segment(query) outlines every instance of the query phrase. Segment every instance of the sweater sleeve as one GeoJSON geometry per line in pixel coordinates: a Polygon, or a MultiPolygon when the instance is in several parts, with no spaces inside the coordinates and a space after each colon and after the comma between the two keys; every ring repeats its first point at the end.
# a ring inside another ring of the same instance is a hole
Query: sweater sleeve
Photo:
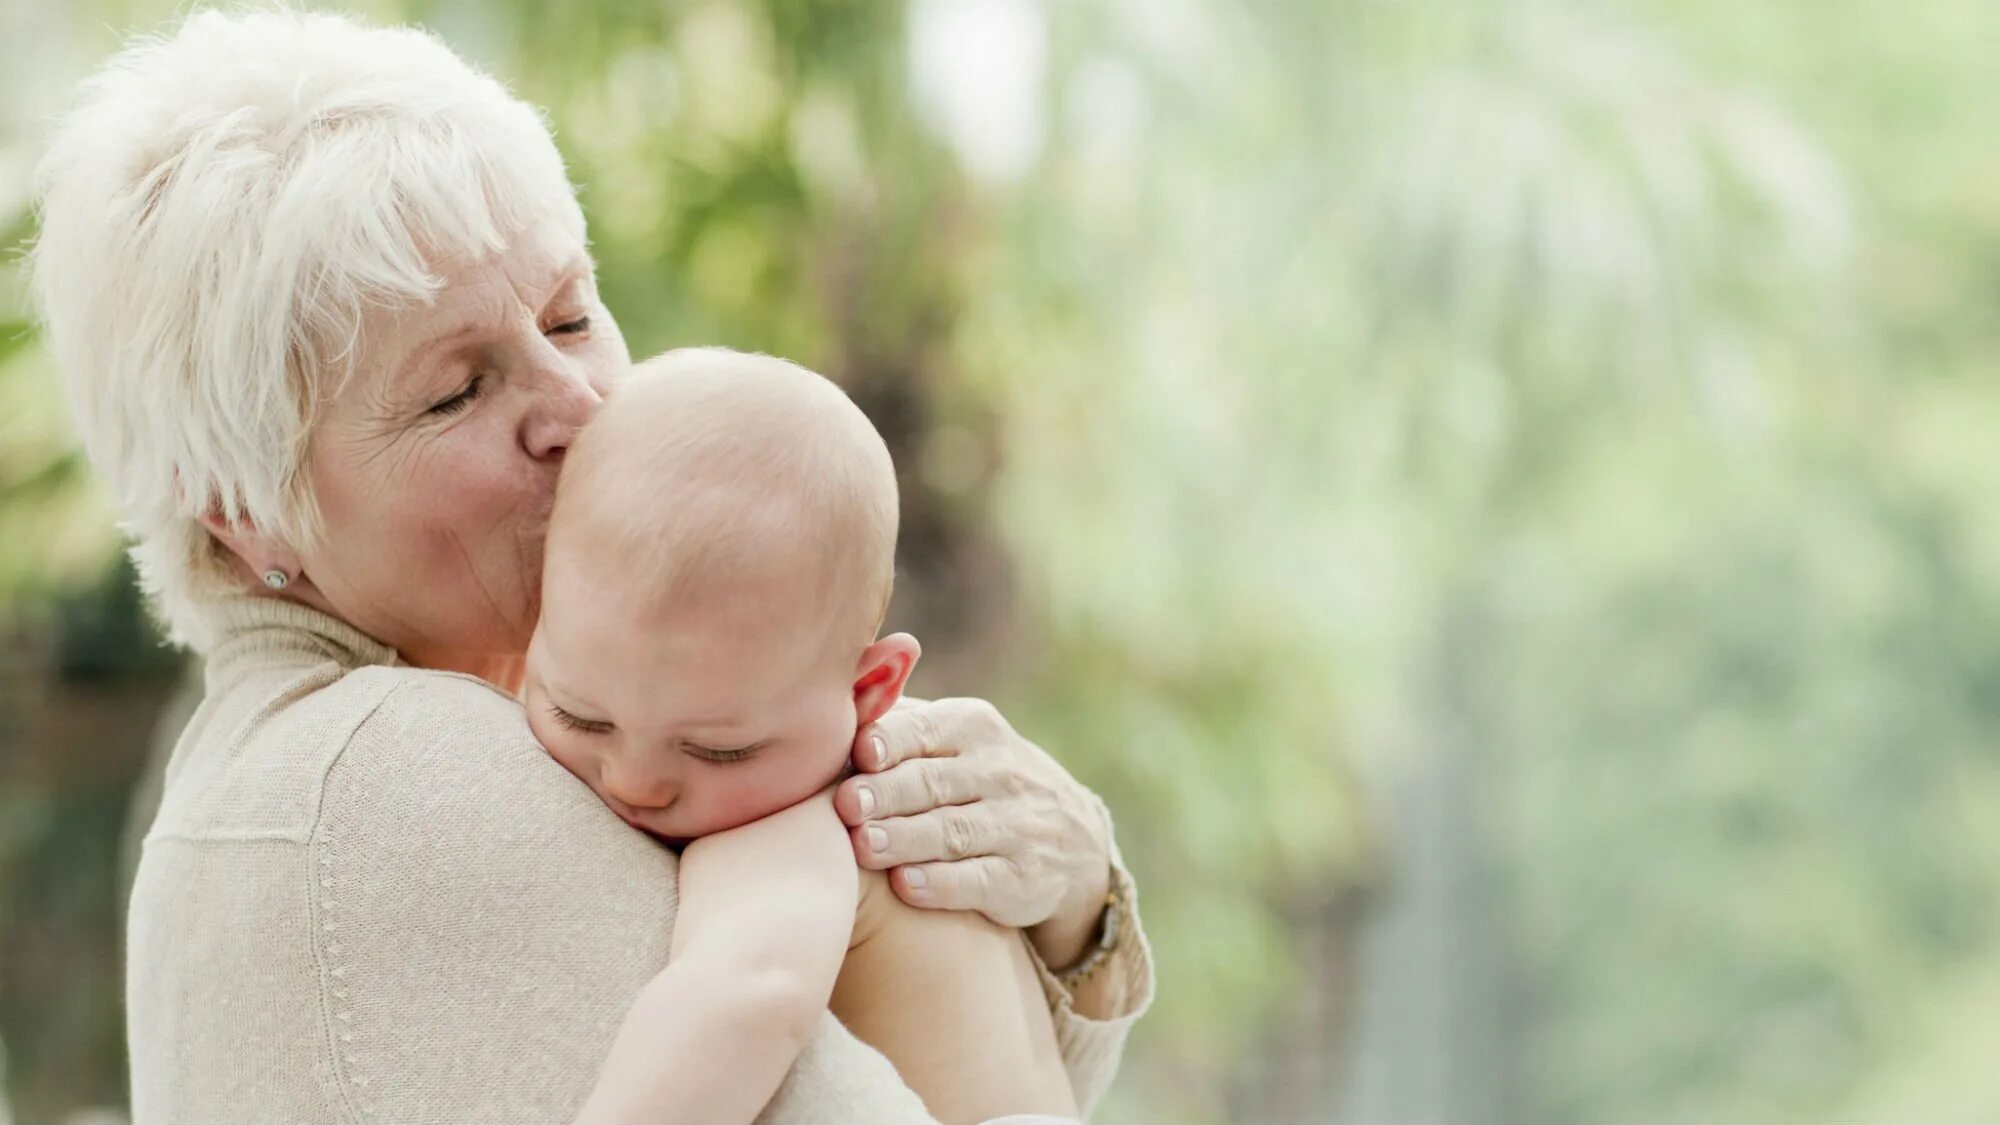
{"type": "MultiPolygon", "coordinates": [[[[478,680],[448,674],[383,669],[355,673],[398,678],[327,771],[305,861],[319,1007],[321,1078],[337,1121],[565,1123],[583,1104],[624,1014],[642,985],[666,963],[675,899],[676,856],[626,827],[538,747],[516,703],[478,680]]],[[[770,1125],[815,1125],[848,1121],[928,1122],[921,1104],[881,1055],[853,1038],[828,1016],[759,1120],[770,1125]]]]}
{"type": "MultiPolygon", "coordinates": [[[[1113,879],[1118,894],[1117,943],[1110,955],[1074,991],[1060,982],[1030,943],[1026,943],[1054,1019],[1058,1043],[1082,1117],[1088,1120],[1115,1078],[1130,1029],[1151,1005],[1154,994],[1154,973],[1149,945],[1139,918],[1137,889],[1113,837],[1112,850],[1113,879]]],[[[1097,807],[1109,828],[1110,814],[1100,800],[1097,807]]]]}

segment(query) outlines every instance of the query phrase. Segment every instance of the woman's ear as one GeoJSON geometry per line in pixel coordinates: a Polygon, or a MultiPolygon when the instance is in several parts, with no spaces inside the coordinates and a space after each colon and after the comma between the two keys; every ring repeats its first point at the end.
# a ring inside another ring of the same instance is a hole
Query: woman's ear
{"type": "Polygon", "coordinates": [[[877,640],[866,648],[859,659],[853,688],[858,727],[864,727],[876,721],[896,704],[921,653],[921,647],[914,637],[906,633],[894,633],[877,640]]]}
{"type": "Polygon", "coordinates": [[[302,568],[300,558],[290,547],[258,530],[253,522],[246,517],[233,524],[226,521],[219,511],[212,509],[201,517],[201,523],[221,544],[237,557],[253,578],[262,581],[266,575],[274,571],[282,572],[288,580],[297,578],[302,568]]]}

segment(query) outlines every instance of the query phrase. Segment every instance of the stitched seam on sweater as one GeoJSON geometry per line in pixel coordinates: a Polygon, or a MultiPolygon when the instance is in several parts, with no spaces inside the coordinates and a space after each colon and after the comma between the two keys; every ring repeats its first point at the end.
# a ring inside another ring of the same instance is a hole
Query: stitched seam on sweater
{"type": "Polygon", "coordinates": [[[372,1080],[358,1065],[347,975],[350,965],[338,959],[346,952],[342,940],[331,837],[325,824],[325,796],[329,776],[360,730],[403,685],[392,681],[349,728],[337,753],[331,755],[320,777],[311,836],[306,852],[310,946],[318,974],[321,1024],[336,1100],[349,1119],[373,1118],[376,1106],[364,1093],[372,1080]]]}
{"type": "Polygon", "coordinates": [[[221,843],[228,844],[252,842],[283,842],[297,844],[309,843],[310,833],[305,831],[262,830],[206,831],[197,833],[174,830],[150,834],[144,838],[143,843],[172,842],[191,844],[221,843]]]}
{"type": "MultiPolygon", "coordinates": [[[[326,665],[298,665],[290,669],[292,674],[282,689],[254,706],[220,742],[225,754],[234,755],[251,736],[251,732],[273,719],[306,697],[331,688],[352,670],[338,668],[330,677],[326,677],[326,665]]],[[[249,679],[248,674],[238,679],[249,679]]]]}

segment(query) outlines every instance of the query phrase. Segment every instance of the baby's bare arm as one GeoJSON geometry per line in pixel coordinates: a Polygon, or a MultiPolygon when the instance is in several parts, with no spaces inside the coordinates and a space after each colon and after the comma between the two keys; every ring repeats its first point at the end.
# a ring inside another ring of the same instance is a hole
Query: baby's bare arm
{"type": "Polygon", "coordinates": [[[831,1009],[854,1034],[884,1053],[940,1123],[975,1122],[1011,1113],[1077,1114],[1076,1105],[1056,1042],[1048,1006],[1019,930],[998,926],[975,912],[914,909],[898,899],[880,873],[865,871],[854,941],[836,982],[831,1009]]]}
{"type": "Polygon", "coordinates": [[[626,1017],[577,1125],[641,1121],[710,1123],[752,1120],[771,1097],[823,1016],[855,913],[855,868],[828,791],[750,824],[695,841],[681,854],[678,904],[667,967],[648,983],[626,1017]]]}

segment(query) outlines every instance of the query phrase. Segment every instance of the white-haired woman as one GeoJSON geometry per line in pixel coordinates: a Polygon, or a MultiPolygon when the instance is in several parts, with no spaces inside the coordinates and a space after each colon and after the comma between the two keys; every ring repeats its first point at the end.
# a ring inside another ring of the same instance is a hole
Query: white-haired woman
{"type": "MultiPolygon", "coordinates": [[[[630,360],[614,320],[598,301],[580,211],[541,117],[427,35],[314,14],[194,15],[173,35],[128,47],[86,83],[42,164],[35,285],[89,454],[120,500],[145,584],[176,640],[205,655],[207,695],[168,763],[162,806],[145,843],[129,917],[128,1010],[134,1109],[138,1122],[559,1121],[583,1104],[631,1001],[666,961],[675,857],[619,821],[535,744],[513,693],[536,610],[542,535],[564,449],[630,360]]],[[[864,866],[884,870],[911,907],[971,909],[1026,931],[1040,958],[1059,1043],[1086,1113],[1115,1070],[1126,1030],[1151,997],[1151,968],[1101,804],[983,703],[950,700],[895,712],[857,741],[857,774],[836,796],[864,866]]],[[[884,1061],[826,1018],[764,1114],[767,1121],[921,1121],[923,1110],[884,1061]]]]}

